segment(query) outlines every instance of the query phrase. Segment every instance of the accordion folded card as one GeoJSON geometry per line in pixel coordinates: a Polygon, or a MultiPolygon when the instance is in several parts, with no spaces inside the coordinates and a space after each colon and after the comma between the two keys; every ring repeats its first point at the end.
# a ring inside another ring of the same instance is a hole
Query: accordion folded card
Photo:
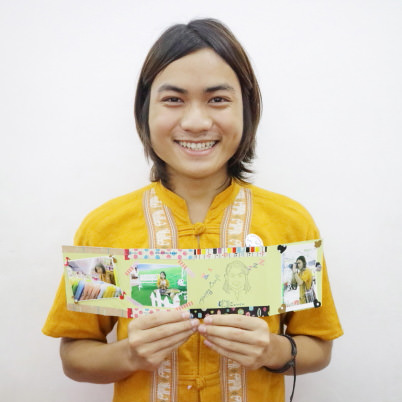
{"type": "Polygon", "coordinates": [[[194,317],[202,318],[209,314],[223,314],[232,313],[256,316],[265,316],[321,306],[321,281],[323,258],[322,240],[316,240],[262,247],[244,247],[205,249],[126,249],[68,246],[63,246],[63,253],[67,306],[68,310],[98,314],[132,318],[160,310],[189,310],[194,317]]]}

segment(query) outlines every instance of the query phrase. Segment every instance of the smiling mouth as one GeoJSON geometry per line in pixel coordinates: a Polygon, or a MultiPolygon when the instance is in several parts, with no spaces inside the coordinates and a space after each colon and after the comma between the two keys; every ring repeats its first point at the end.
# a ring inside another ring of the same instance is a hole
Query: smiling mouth
{"type": "Polygon", "coordinates": [[[201,151],[211,149],[218,141],[195,142],[182,141],[175,141],[182,147],[191,150],[197,151],[201,151]]]}

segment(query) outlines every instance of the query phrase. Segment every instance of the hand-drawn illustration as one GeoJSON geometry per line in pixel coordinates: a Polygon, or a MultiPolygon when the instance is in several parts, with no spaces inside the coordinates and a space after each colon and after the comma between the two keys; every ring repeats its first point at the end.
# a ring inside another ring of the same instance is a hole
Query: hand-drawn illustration
{"type": "Polygon", "coordinates": [[[251,287],[248,280],[249,270],[243,262],[239,261],[234,261],[229,263],[226,267],[225,276],[225,281],[223,286],[223,290],[233,299],[241,302],[242,297],[251,290],[251,287]]]}
{"type": "MultiPolygon", "coordinates": [[[[245,259],[234,257],[213,259],[209,264],[207,274],[205,268],[202,272],[201,277],[203,280],[196,287],[191,285],[191,295],[194,302],[194,308],[200,308],[205,311],[216,308],[223,309],[243,309],[249,306],[261,306],[268,299],[261,289],[269,289],[269,274],[266,263],[266,258],[258,258],[258,256],[251,256],[247,251],[247,257],[253,257],[245,259]]],[[[192,261],[188,263],[194,271],[201,271],[202,261],[192,261]]],[[[278,278],[276,273],[271,273],[278,278]]]]}

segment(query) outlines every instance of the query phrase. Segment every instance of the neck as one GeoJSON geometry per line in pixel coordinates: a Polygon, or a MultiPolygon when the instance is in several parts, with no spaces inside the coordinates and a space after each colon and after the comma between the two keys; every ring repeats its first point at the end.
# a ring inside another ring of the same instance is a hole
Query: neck
{"type": "Polygon", "coordinates": [[[217,175],[217,177],[212,177],[197,179],[185,177],[174,177],[169,184],[170,189],[186,201],[189,216],[192,223],[203,222],[216,195],[220,193],[230,185],[230,178],[225,174],[223,175],[217,175]]]}

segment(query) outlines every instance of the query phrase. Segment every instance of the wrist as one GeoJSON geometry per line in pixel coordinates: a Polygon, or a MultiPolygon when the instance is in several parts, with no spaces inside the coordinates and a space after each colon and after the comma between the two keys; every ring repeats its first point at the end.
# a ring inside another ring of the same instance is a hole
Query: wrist
{"type": "Polygon", "coordinates": [[[281,368],[273,368],[265,367],[266,370],[270,372],[277,373],[284,373],[291,369],[292,369],[293,373],[293,385],[291,394],[290,398],[290,402],[292,402],[294,394],[296,382],[296,361],[297,349],[296,344],[293,338],[290,336],[286,334],[280,335],[280,337],[284,338],[286,338],[281,340],[287,340],[289,344],[290,342],[291,350],[291,359],[284,364],[281,368]]]}
{"type": "Polygon", "coordinates": [[[133,355],[132,350],[130,347],[129,339],[128,338],[118,341],[117,343],[119,347],[119,355],[121,359],[121,369],[127,373],[129,375],[136,371],[140,369],[138,366],[138,362],[133,355]]]}
{"type": "Polygon", "coordinates": [[[278,353],[271,359],[270,364],[264,365],[264,368],[269,371],[275,373],[283,373],[289,370],[290,368],[295,367],[295,360],[297,352],[297,348],[294,340],[291,336],[284,334],[286,335],[274,335],[278,346],[273,349],[278,353]]]}

